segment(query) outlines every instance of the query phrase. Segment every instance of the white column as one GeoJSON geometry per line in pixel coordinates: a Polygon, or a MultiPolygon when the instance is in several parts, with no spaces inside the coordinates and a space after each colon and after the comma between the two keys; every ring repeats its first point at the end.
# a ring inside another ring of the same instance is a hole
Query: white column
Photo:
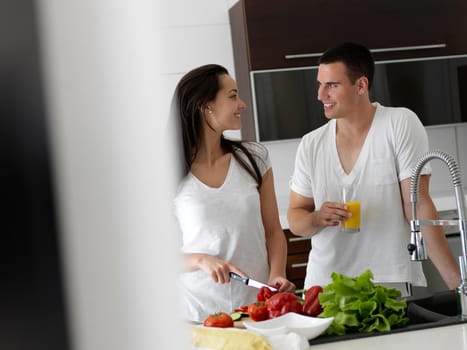
{"type": "Polygon", "coordinates": [[[179,317],[177,279],[179,268],[179,235],[172,218],[171,197],[176,166],[174,160],[176,139],[168,131],[168,107],[158,104],[161,93],[159,71],[163,58],[160,24],[164,13],[162,1],[118,0],[38,0],[38,6],[45,81],[47,86],[51,146],[55,173],[55,184],[60,220],[60,229],[73,350],[133,350],[186,349],[186,328],[179,317]]]}

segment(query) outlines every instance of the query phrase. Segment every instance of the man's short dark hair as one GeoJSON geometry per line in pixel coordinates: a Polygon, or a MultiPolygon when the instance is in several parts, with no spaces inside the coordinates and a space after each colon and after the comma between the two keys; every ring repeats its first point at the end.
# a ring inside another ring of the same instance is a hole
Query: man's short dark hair
{"type": "Polygon", "coordinates": [[[371,86],[374,74],[374,59],[369,49],[362,45],[356,43],[346,42],[325,51],[319,60],[319,64],[327,64],[341,62],[346,66],[348,76],[351,82],[355,83],[357,79],[363,76],[367,77],[369,89],[371,86]]]}

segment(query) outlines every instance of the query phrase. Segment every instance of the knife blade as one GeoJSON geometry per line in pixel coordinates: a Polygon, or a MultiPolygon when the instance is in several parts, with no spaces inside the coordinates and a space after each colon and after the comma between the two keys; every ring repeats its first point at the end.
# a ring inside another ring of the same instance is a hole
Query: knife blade
{"type": "Polygon", "coordinates": [[[249,286],[251,286],[259,289],[264,286],[268,288],[272,291],[278,291],[278,289],[276,288],[261,282],[255,280],[248,277],[243,277],[236,273],[232,272],[230,272],[230,277],[235,280],[239,281],[249,286]]]}

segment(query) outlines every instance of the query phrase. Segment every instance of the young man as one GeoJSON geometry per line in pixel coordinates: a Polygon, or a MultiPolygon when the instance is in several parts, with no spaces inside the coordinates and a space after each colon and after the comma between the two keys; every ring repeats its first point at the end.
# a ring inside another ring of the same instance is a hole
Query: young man
{"type": "MultiPolygon", "coordinates": [[[[332,271],[352,276],[360,275],[365,269],[372,269],[375,283],[381,283],[401,290],[404,296],[410,294],[410,285],[426,286],[426,280],[420,262],[411,262],[407,248],[410,237],[410,228],[408,222],[411,218],[410,187],[410,177],[412,169],[418,160],[428,149],[427,135],[423,126],[416,115],[410,109],[385,107],[370,101],[369,93],[374,71],[374,63],[370,50],[358,44],[345,43],[325,52],[320,59],[318,74],[318,98],[323,104],[325,116],[329,119],[328,123],[304,136],[297,151],[294,173],[290,183],[291,190],[288,220],[291,231],[298,236],[310,236],[312,240],[312,249],[309,254],[305,288],[315,285],[324,285],[330,282],[332,271]],[[347,207],[340,202],[339,187],[344,184],[352,184],[357,187],[358,196],[361,202],[361,224],[359,233],[349,234],[340,232],[340,223],[350,217],[347,207]]],[[[450,251],[443,230],[438,227],[423,227],[423,234],[429,256],[450,289],[454,289],[460,282],[459,269],[450,251]]],[[[429,195],[430,168],[425,166],[420,179],[417,213],[420,219],[434,219],[438,217],[436,209],[429,195]]]]}

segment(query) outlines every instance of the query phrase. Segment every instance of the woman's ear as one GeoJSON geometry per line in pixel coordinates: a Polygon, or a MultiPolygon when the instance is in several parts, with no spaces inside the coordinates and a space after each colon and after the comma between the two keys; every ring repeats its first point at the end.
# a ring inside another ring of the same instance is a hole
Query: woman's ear
{"type": "Polygon", "coordinates": [[[202,115],[206,115],[211,114],[213,113],[210,105],[207,105],[200,107],[200,111],[202,115]]]}

